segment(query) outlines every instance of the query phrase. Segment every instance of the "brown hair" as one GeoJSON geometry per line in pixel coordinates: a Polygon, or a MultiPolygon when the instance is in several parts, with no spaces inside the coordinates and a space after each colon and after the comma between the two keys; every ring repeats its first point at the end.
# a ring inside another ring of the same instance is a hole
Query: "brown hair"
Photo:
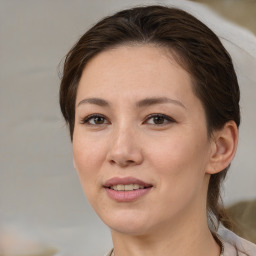
{"type": "MultiPolygon", "coordinates": [[[[237,79],[232,62],[231,57],[225,49],[216,35],[204,24],[194,17],[183,10],[161,6],[146,6],[121,11],[100,21],[84,34],[68,53],[65,60],[63,70],[63,74],[60,87],[60,104],[61,110],[66,121],[69,126],[71,139],[73,135],[75,114],[75,104],[77,88],[82,72],[85,67],[87,62],[97,54],[107,49],[124,44],[152,44],[159,46],[167,47],[171,51],[178,63],[184,67],[190,74],[192,78],[195,95],[200,99],[205,109],[208,132],[210,137],[212,132],[223,127],[227,121],[234,120],[238,127],[240,123],[240,111],[239,104],[240,94],[237,79]]],[[[208,191],[207,206],[209,220],[214,224],[217,219],[217,225],[220,221],[226,226],[228,226],[228,220],[222,205],[220,192],[221,184],[227,174],[228,167],[219,173],[211,175],[208,191]]]]}

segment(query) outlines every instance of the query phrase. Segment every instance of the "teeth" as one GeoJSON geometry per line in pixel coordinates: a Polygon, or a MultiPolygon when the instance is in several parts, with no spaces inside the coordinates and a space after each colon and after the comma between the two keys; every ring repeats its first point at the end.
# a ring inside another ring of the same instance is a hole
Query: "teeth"
{"type": "Polygon", "coordinates": [[[116,185],[116,190],[120,191],[125,190],[125,186],[121,184],[120,185],[116,185]]]}
{"type": "Polygon", "coordinates": [[[125,191],[132,191],[133,189],[133,184],[129,184],[131,185],[125,185],[124,188],[125,191]]]}
{"type": "MultiPolygon", "coordinates": [[[[133,184],[133,190],[139,189],[140,188],[140,185],[136,184],[133,184]]],[[[142,186],[141,186],[142,189],[144,187],[142,186]]]]}
{"type": "Polygon", "coordinates": [[[136,184],[129,184],[127,185],[120,184],[112,186],[110,188],[117,191],[130,191],[139,189],[143,189],[144,187],[144,186],[136,184]]]}

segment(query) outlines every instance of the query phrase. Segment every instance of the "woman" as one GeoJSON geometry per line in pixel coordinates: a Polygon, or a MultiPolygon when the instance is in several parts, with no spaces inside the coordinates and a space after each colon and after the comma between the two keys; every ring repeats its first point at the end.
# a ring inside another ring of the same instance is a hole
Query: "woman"
{"type": "MultiPolygon", "coordinates": [[[[210,256],[255,255],[255,247],[250,243],[240,239],[236,244],[217,234],[219,223],[228,227],[228,220],[220,201],[220,187],[236,151],[240,119],[239,100],[239,88],[231,58],[215,34],[197,19],[182,10],[160,6],[149,6],[125,10],[102,20],[85,33],[67,55],[64,66],[60,92],[60,106],[65,119],[69,127],[73,148],[74,165],[87,198],[98,215],[111,230],[114,248],[108,255],[122,256],[131,255],[185,255],[206,255],[210,256]]],[[[229,231],[224,230],[228,235],[239,239],[229,231]]]]}

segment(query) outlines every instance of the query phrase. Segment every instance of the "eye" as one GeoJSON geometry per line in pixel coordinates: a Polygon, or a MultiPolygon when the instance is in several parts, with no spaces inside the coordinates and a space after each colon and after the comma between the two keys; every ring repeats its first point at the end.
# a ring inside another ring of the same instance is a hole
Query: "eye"
{"type": "Polygon", "coordinates": [[[109,123],[106,118],[102,115],[97,114],[93,114],[91,115],[90,115],[81,120],[82,125],[83,124],[92,125],[103,125],[109,123]]]}
{"type": "Polygon", "coordinates": [[[157,126],[165,125],[175,122],[175,120],[169,116],[162,114],[152,114],[148,116],[145,122],[152,125],[159,125],[157,126]]]}

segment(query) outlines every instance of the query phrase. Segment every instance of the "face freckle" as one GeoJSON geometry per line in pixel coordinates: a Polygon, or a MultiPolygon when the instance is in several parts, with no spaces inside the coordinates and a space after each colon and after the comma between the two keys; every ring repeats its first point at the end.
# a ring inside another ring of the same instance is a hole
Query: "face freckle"
{"type": "Polygon", "coordinates": [[[122,46],[102,52],[90,60],[83,72],[77,91],[75,124],[73,138],[73,149],[74,165],[78,173],[84,191],[89,201],[102,220],[113,230],[125,233],[142,234],[172,225],[194,215],[201,214],[200,208],[205,207],[208,181],[205,171],[209,163],[211,148],[211,142],[207,135],[205,114],[201,101],[193,94],[191,79],[188,73],[175,62],[168,50],[150,45],[142,46],[122,46]],[[121,202],[110,197],[103,185],[113,178],[128,178],[138,179],[151,186],[146,193],[133,200],[121,202]],[[96,115],[102,118],[100,123],[95,124],[95,119],[87,119],[92,115],[96,115]]]}

